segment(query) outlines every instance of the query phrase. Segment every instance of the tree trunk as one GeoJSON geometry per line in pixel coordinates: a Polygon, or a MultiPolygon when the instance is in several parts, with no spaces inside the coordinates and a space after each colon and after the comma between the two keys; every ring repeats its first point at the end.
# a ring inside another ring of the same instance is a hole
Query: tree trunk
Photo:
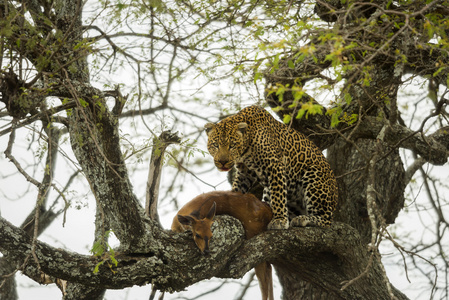
{"type": "MultiPolygon", "coordinates": [[[[274,264],[283,288],[284,299],[388,299],[394,294],[399,300],[407,297],[390,286],[383,270],[377,248],[373,246],[377,241],[380,229],[393,222],[404,203],[405,171],[397,148],[390,147],[384,142],[385,128],[380,129],[379,136],[366,138],[358,136],[354,129],[339,134],[322,131],[330,124],[324,113],[315,117],[298,119],[292,118],[292,126],[310,138],[322,149],[330,146],[327,150],[327,157],[336,176],[339,188],[339,202],[333,221],[346,223],[357,230],[361,242],[360,252],[353,253],[361,263],[357,267],[337,259],[328,264],[322,265],[324,260],[330,253],[323,252],[323,261],[316,257],[316,266],[311,268],[322,273],[322,278],[328,277],[328,270],[338,268],[346,277],[331,281],[335,286],[327,286],[319,279],[312,280],[303,275],[305,269],[288,262],[274,264]],[[350,281],[363,273],[360,278],[350,284],[359,286],[359,293],[346,294],[340,290],[344,285],[344,281],[350,281]],[[360,293],[366,284],[380,287],[366,294],[360,293]],[[316,132],[328,133],[323,135],[315,135],[316,132]]],[[[388,120],[389,103],[396,103],[397,80],[393,77],[393,70],[385,67],[381,69],[373,69],[370,73],[372,80],[370,86],[356,84],[357,78],[347,82],[345,89],[354,100],[343,105],[343,111],[349,115],[356,113],[358,117],[356,127],[370,127],[368,116],[385,119],[386,126],[396,124],[397,120],[388,120]]],[[[294,114],[292,93],[286,92],[281,102],[273,93],[266,97],[272,107],[280,106],[284,108],[278,112],[282,118],[285,113],[294,114]]],[[[269,85],[278,84],[274,78],[280,78],[275,75],[267,77],[269,85]]],[[[315,101],[306,95],[304,101],[315,101]]],[[[339,130],[345,129],[346,124],[340,124],[339,130]]],[[[279,81],[284,85],[290,81],[279,81]]],[[[296,76],[289,73],[290,78],[296,76]]],[[[301,74],[295,75],[300,78],[301,74]]]]}

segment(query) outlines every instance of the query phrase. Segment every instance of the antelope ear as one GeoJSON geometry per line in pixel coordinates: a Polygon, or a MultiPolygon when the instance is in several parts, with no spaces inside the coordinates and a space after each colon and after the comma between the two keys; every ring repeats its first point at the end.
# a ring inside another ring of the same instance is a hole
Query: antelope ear
{"type": "Polygon", "coordinates": [[[214,124],[212,123],[208,123],[204,125],[204,127],[206,131],[207,134],[209,134],[212,130],[214,126],[214,124]]]}
{"type": "Polygon", "coordinates": [[[216,211],[216,202],[214,201],[209,211],[206,216],[206,218],[212,220],[214,218],[216,211]]]}
{"type": "Polygon", "coordinates": [[[242,133],[243,134],[245,133],[247,128],[248,124],[244,122],[237,124],[237,127],[238,131],[242,133]]]}
{"type": "Polygon", "coordinates": [[[179,222],[183,225],[190,225],[195,222],[195,219],[189,215],[184,215],[186,216],[181,215],[177,215],[178,219],[179,222]]]}

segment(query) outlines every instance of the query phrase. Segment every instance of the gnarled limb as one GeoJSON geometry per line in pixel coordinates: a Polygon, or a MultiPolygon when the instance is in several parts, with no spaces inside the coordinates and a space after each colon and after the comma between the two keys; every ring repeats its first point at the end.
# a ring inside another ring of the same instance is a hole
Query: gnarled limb
{"type": "MultiPolygon", "coordinates": [[[[153,225],[151,230],[155,231],[166,247],[156,253],[150,252],[131,254],[117,253],[115,257],[118,262],[118,267],[107,267],[107,257],[102,257],[106,262],[100,268],[100,272],[94,275],[92,271],[100,260],[95,257],[77,254],[49,246],[44,243],[38,242],[35,253],[39,260],[42,270],[47,274],[73,282],[81,283],[87,286],[99,286],[116,289],[137,285],[144,285],[151,282],[157,289],[171,292],[181,290],[195,282],[211,277],[232,278],[240,278],[260,262],[267,260],[276,266],[284,276],[284,281],[294,277],[316,283],[319,289],[338,299],[386,299],[388,294],[380,270],[376,265],[363,276],[342,290],[342,282],[355,278],[364,271],[369,253],[367,248],[362,245],[358,233],[348,225],[336,223],[330,229],[312,228],[299,228],[277,231],[269,231],[247,241],[243,239],[244,234],[241,224],[230,216],[219,217],[213,226],[214,236],[211,255],[207,257],[200,255],[189,234],[177,234],[164,232],[157,226],[153,225]],[[373,298],[365,298],[370,294],[373,298]]],[[[31,239],[25,235],[23,231],[13,226],[4,219],[0,219],[0,251],[10,253],[16,262],[21,262],[31,250],[31,239]]],[[[27,265],[21,270],[28,276],[36,279],[40,276],[36,264],[33,260],[28,260],[27,265]]],[[[395,292],[397,299],[407,299],[401,293],[395,292]]]]}

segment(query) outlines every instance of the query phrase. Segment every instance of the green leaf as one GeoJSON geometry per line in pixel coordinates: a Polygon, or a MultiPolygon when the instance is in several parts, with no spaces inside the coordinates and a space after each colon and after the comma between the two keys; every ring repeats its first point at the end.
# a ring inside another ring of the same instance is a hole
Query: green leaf
{"type": "Polygon", "coordinates": [[[338,116],[335,112],[333,115],[332,113],[331,120],[331,127],[336,127],[339,123],[340,121],[338,116]]]}
{"type": "Polygon", "coordinates": [[[284,124],[289,124],[291,120],[291,116],[290,114],[286,114],[283,116],[283,120],[284,124]]]}
{"type": "Polygon", "coordinates": [[[297,114],[296,117],[296,119],[301,119],[304,115],[306,112],[306,110],[304,109],[300,109],[297,114]]]}
{"type": "Polygon", "coordinates": [[[285,86],[281,84],[279,84],[278,86],[277,84],[276,96],[278,96],[279,101],[282,102],[283,100],[283,96],[286,90],[286,86],[285,86]]]}
{"type": "Polygon", "coordinates": [[[109,257],[111,258],[111,260],[116,267],[118,265],[118,261],[116,260],[114,256],[109,257]]]}
{"type": "Polygon", "coordinates": [[[254,83],[258,82],[256,81],[258,80],[263,78],[263,77],[262,73],[258,72],[256,72],[254,78],[254,83]]]}
{"type": "Polygon", "coordinates": [[[98,241],[94,243],[91,250],[90,251],[93,255],[98,256],[102,256],[105,250],[103,245],[102,242],[98,241]]]}
{"type": "Polygon", "coordinates": [[[313,115],[318,114],[322,114],[323,108],[321,105],[317,104],[313,104],[311,107],[310,109],[309,107],[308,113],[312,114],[313,115]]]}
{"type": "Polygon", "coordinates": [[[97,274],[99,271],[99,267],[104,264],[105,261],[102,261],[98,263],[95,267],[93,271],[94,274],[97,274]]]}
{"type": "Polygon", "coordinates": [[[79,98],[79,101],[82,107],[87,107],[88,106],[88,102],[84,100],[81,98],[79,98]]]}
{"type": "Polygon", "coordinates": [[[358,114],[351,114],[350,118],[349,116],[349,122],[347,123],[351,124],[355,123],[358,119],[358,114]]]}
{"type": "Polygon", "coordinates": [[[344,99],[347,104],[349,105],[352,101],[353,98],[352,97],[349,93],[345,93],[344,95],[344,99]]]}
{"type": "Polygon", "coordinates": [[[433,77],[436,77],[439,73],[445,69],[445,67],[440,67],[437,71],[433,73],[433,77]]]}
{"type": "Polygon", "coordinates": [[[280,53],[276,54],[276,55],[274,59],[273,65],[274,67],[278,67],[278,65],[280,58],[280,53]]]}

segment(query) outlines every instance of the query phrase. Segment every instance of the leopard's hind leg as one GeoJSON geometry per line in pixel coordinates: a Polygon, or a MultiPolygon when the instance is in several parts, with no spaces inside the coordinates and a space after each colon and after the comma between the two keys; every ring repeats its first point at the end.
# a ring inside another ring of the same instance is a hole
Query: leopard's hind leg
{"type": "Polygon", "coordinates": [[[329,180],[322,180],[324,176],[321,172],[315,170],[305,173],[302,179],[302,185],[304,192],[304,199],[306,206],[307,215],[300,215],[292,219],[289,227],[303,227],[308,226],[329,227],[332,222],[332,216],[335,209],[337,197],[338,197],[335,183],[333,178],[329,177],[329,180]]]}

